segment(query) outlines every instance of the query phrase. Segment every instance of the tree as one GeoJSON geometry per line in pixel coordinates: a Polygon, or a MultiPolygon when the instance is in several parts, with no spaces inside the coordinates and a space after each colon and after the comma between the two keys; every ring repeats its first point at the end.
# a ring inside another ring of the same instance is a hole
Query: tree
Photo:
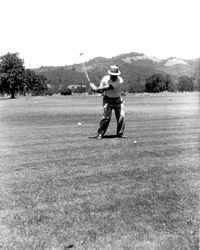
{"type": "Polygon", "coordinates": [[[24,87],[23,94],[26,95],[27,91],[29,94],[29,92],[32,88],[34,85],[34,80],[36,75],[34,71],[29,69],[25,69],[24,76],[24,87]]]}
{"type": "Polygon", "coordinates": [[[23,91],[24,87],[24,75],[25,67],[23,66],[24,62],[21,58],[20,60],[18,53],[8,53],[5,55],[0,57],[0,89],[1,93],[6,93],[12,96],[11,97],[11,98],[15,98],[15,94],[18,92],[23,91]]]}
{"type": "Polygon", "coordinates": [[[194,78],[194,82],[193,86],[195,91],[200,91],[200,59],[199,59],[195,72],[194,78]]]}
{"type": "Polygon", "coordinates": [[[166,86],[166,90],[172,92],[174,91],[174,87],[173,82],[170,75],[168,73],[165,78],[166,86]]]}
{"type": "Polygon", "coordinates": [[[194,79],[191,77],[185,76],[181,76],[179,77],[178,86],[178,90],[183,92],[184,91],[193,91],[193,83],[194,79]]]}
{"type": "Polygon", "coordinates": [[[31,87],[32,95],[44,95],[48,88],[47,87],[46,81],[47,81],[46,77],[42,75],[38,75],[36,74],[34,78],[34,82],[32,86],[31,87]]]}
{"type": "Polygon", "coordinates": [[[47,89],[47,80],[45,76],[36,74],[33,70],[27,69],[26,68],[24,75],[24,96],[26,91],[27,92],[31,91],[32,95],[43,95],[47,89]]]}
{"type": "Polygon", "coordinates": [[[167,77],[163,76],[165,75],[159,74],[153,74],[153,75],[146,79],[146,85],[145,83],[146,91],[149,92],[160,92],[168,90],[169,84],[169,76],[167,77]]]}

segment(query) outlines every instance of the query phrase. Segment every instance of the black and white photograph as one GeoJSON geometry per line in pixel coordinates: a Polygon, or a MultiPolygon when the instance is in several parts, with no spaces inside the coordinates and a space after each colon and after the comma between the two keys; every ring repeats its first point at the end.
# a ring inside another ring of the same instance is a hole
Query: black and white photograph
{"type": "Polygon", "coordinates": [[[200,128],[200,0],[39,0],[0,0],[0,192],[0,250],[188,250],[200,250],[200,128]]]}

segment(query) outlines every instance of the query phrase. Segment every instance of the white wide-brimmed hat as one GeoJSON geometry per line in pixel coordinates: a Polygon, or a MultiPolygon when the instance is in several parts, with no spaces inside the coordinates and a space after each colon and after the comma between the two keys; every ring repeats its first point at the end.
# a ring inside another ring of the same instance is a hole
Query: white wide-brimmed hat
{"type": "Polygon", "coordinates": [[[108,74],[110,75],[114,75],[117,76],[121,74],[120,70],[119,72],[119,67],[115,65],[110,66],[110,69],[108,70],[108,74]]]}

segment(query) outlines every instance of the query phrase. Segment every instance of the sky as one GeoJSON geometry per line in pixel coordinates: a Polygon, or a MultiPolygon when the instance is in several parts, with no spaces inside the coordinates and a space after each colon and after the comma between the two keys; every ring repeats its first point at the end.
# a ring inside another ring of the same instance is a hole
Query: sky
{"type": "Polygon", "coordinates": [[[18,52],[20,58],[24,59],[25,68],[36,68],[42,66],[64,66],[89,60],[97,56],[112,57],[123,53],[136,52],[161,59],[165,59],[171,57],[176,57],[184,59],[191,59],[200,57],[200,34],[199,30],[200,18],[199,12],[200,6],[200,0],[0,0],[0,22],[1,26],[0,33],[0,56],[9,52],[11,53],[18,52]],[[85,52],[83,56],[79,56],[81,52],[85,52]]]}

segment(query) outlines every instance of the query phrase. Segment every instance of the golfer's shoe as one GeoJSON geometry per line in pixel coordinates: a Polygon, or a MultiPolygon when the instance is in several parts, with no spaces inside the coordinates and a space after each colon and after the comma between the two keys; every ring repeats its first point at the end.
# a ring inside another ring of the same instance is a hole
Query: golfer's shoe
{"type": "Polygon", "coordinates": [[[101,134],[97,134],[97,136],[95,137],[98,141],[99,140],[103,139],[103,135],[101,134]]]}

